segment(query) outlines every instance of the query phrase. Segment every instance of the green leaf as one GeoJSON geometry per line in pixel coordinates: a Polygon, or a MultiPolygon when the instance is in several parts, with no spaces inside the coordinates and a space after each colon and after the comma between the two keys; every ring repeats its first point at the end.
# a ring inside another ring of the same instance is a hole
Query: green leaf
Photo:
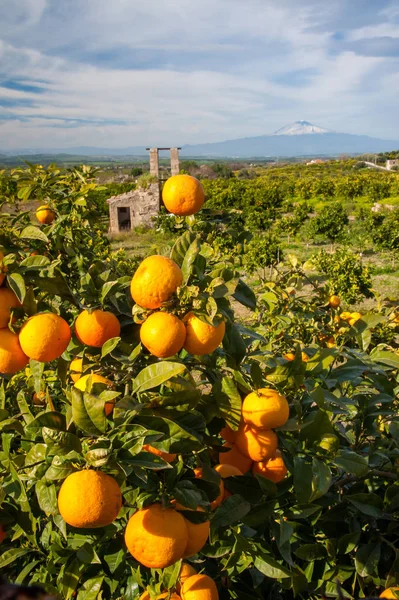
{"type": "Polygon", "coordinates": [[[256,556],[254,563],[255,568],[259,570],[263,575],[272,579],[282,579],[286,578],[291,577],[291,572],[273,558],[265,554],[256,556]]]}
{"type": "Polygon", "coordinates": [[[72,417],[75,424],[86,433],[97,436],[102,434],[106,430],[107,424],[104,405],[104,400],[97,396],[82,392],[75,387],[72,387],[72,417]]]}
{"type": "Polygon", "coordinates": [[[233,495],[223,502],[217,509],[212,520],[212,528],[215,529],[228,526],[239,521],[249,513],[251,509],[250,503],[243,499],[238,495],[233,495]]]}
{"type": "Polygon", "coordinates": [[[31,421],[27,427],[28,430],[41,429],[44,427],[65,431],[66,427],[66,422],[65,415],[61,413],[53,411],[49,411],[40,414],[32,421],[31,421]]]}
{"type": "Polygon", "coordinates": [[[243,305],[255,311],[256,305],[256,298],[255,294],[251,288],[245,283],[240,279],[239,280],[236,289],[233,295],[234,299],[243,305]]]}
{"type": "Polygon", "coordinates": [[[157,387],[172,378],[183,373],[186,369],[184,364],[176,362],[163,361],[148,366],[141,371],[137,376],[134,381],[132,393],[135,394],[157,387]]]}
{"type": "Polygon", "coordinates": [[[220,415],[233,430],[237,430],[241,419],[241,414],[242,402],[241,397],[236,386],[233,378],[227,376],[223,376],[221,383],[219,382],[214,387],[214,392],[213,394],[216,400],[220,415]]]}
{"type": "Polygon", "coordinates": [[[355,532],[351,533],[345,534],[339,538],[338,543],[338,553],[347,554],[353,550],[357,546],[360,539],[360,532],[355,532]]]}
{"type": "Polygon", "coordinates": [[[54,484],[49,484],[46,480],[41,480],[36,483],[35,489],[39,505],[41,509],[47,516],[53,514],[58,514],[57,496],[56,489],[54,484]]]}
{"type": "Polygon", "coordinates": [[[3,568],[14,562],[14,561],[23,556],[32,552],[32,549],[14,548],[7,551],[3,552],[0,558],[0,568],[3,568]]]}
{"type": "Polygon", "coordinates": [[[187,250],[184,257],[181,267],[183,275],[183,283],[187,284],[188,281],[193,270],[194,263],[201,249],[199,241],[196,237],[187,250]]]}
{"type": "Polygon", "coordinates": [[[79,453],[82,451],[81,442],[77,436],[70,432],[66,432],[46,427],[43,427],[42,432],[44,441],[49,448],[51,454],[65,455],[72,451],[79,453]]]}
{"type": "Polygon", "coordinates": [[[367,474],[368,470],[368,457],[363,456],[358,454],[351,450],[346,448],[340,450],[337,454],[334,459],[334,463],[339,467],[345,470],[345,472],[361,477],[367,474]]]}
{"type": "Polygon", "coordinates": [[[54,456],[52,462],[50,466],[47,470],[45,474],[46,479],[51,481],[54,480],[60,480],[65,478],[69,475],[78,469],[72,464],[71,460],[64,459],[63,457],[54,456]]]}
{"type": "Polygon", "coordinates": [[[10,287],[13,291],[21,303],[23,303],[26,293],[26,289],[25,282],[22,276],[18,273],[13,273],[7,276],[7,282],[10,287]]]}
{"type": "Polygon", "coordinates": [[[311,502],[319,498],[324,495],[328,492],[331,485],[332,479],[330,468],[325,464],[319,460],[313,457],[312,462],[312,492],[311,496],[309,500],[311,502]]]}
{"type": "Polygon", "coordinates": [[[39,240],[43,241],[47,243],[49,242],[49,239],[39,227],[32,225],[28,225],[30,226],[25,227],[21,233],[20,234],[20,238],[25,239],[32,239],[39,240]]]}
{"type": "Polygon", "coordinates": [[[82,587],[79,591],[77,596],[77,600],[95,600],[100,597],[99,595],[101,591],[102,585],[105,577],[97,577],[85,581],[82,587]]]}
{"type": "Polygon", "coordinates": [[[30,359],[29,368],[30,366],[31,374],[33,379],[35,391],[38,395],[40,393],[42,384],[42,379],[44,371],[45,363],[30,359]]]}
{"type": "Polygon", "coordinates": [[[399,356],[397,353],[388,351],[386,350],[382,350],[377,347],[370,354],[370,359],[377,363],[381,363],[396,369],[399,369],[399,356]]]}
{"type": "Polygon", "coordinates": [[[189,248],[193,242],[196,238],[196,234],[195,234],[190,231],[186,231],[184,234],[177,239],[171,251],[170,258],[175,262],[181,267],[183,263],[186,254],[189,248]]]}
{"type": "Polygon", "coordinates": [[[238,328],[237,328],[235,324],[231,325],[229,324],[226,329],[226,332],[223,339],[223,347],[227,354],[234,358],[237,365],[241,363],[244,358],[246,354],[247,348],[238,328]]]}
{"type": "Polygon", "coordinates": [[[382,512],[383,502],[381,498],[375,494],[371,493],[360,493],[346,496],[347,501],[357,508],[361,513],[371,516],[375,518],[379,518],[382,516],[382,512]]]}
{"type": "Polygon", "coordinates": [[[308,561],[319,560],[327,557],[327,552],[326,548],[321,544],[316,543],[312,544],[304,544],[298,547],[293,553],[299,558],[308,561]]]}
{"type": "Polygon", "coordinates": [[[355,564],[357,573],[362,577],[372,576],[377,573],[377,569],[380,558],[381,552],[381,544],[367,544],[359,547],[356,553],[355,560],[355,564]]]}
{"type": "Polygon", "coordinates": [[[103,358],[112,352],[117,346],[121,339],[120,337],[110,338],[107,342],[106,341],[102,347],[101,354],[101,358],[103,358]]]}
{"type": "Polygon", "coordinates": [[[25,259],[20,263],[20,267],[26,270],[30,270],[39,269],[50,265],[50,260],[46,256],[38,255],[34,255],[36,256],[31,256],[25,259]]]}

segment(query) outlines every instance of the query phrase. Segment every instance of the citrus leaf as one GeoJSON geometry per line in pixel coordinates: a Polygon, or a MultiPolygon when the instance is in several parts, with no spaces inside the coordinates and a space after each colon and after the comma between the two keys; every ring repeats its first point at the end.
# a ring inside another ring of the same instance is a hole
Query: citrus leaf
{"type": "Polygon", "coordinates": [[[145,368],[138,374],[134,381],[132,393],[135,394],[154,388],[174,377],[183,373],[186,369],[185,365],[181,363],[165,361],[156,363],[145,368]]]}

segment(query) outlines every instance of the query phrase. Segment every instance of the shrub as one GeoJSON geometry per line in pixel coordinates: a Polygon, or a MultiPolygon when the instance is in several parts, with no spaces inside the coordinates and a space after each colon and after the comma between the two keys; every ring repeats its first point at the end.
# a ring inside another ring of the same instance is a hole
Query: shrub
{"type": "Polygon", "coordinates": [[[345,209],[341,203],[333,203],[324,207],[317,216],[310,221],[310,234],[315,240],[319,237],[326,238],[332,242],[343,238],[346,233],[349,220],[345,209]]]}
{"type": "Polygon", "coordinates": [[[279,239],[275,232],[271,231],[263,235],[255,237],[247,244],[243,262],[246,271],[251,274],[256,273],[264,278],[266,277],[265,269],[270,266],[274,265],[282,259],[282,250],[280,246],[279,239]]]}

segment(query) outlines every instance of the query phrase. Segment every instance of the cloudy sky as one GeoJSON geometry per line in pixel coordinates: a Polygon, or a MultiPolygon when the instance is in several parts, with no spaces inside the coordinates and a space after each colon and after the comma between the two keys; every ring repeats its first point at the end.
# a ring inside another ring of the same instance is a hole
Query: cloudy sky
{"type": "Polygon", "coordinates": [[[303,119],[332,130],[399,140],[399,0],[175,0],[0,0],[0,149],[33,148],[65,148],[82,145],[121,147],[140,145],[168,145],[215,141],[270,133],[291,122],[303,119]]]}

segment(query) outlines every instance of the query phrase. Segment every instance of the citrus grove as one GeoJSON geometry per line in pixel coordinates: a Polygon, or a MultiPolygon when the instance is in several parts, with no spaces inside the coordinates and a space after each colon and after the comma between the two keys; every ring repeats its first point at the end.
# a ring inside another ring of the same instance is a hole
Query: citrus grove
{"type": "Polygon", "coordinates": [[[27,584],[39,583],[59,598],[118,600],[193,600],[338,597],[337,583],[347,599],[378,595],[395,598],[399,583],[399,524],[398,313],[382,301],[369,313],[352,312],[329,285],[309,286],[305,267],[293,256],[254,293],[235,263],[220,255],[194,225],[200,222],[205,193],[199,181],[187,175],[174,176],[165,183],[163,200],[168,211],[187,219],[187,230],[175,240],[170,252],[134,259],[110,250],[95,195],[94,171],[88,166],[60,172],[56,167],[31,166],[0,176],[0,482],[0,570],[11,581],[27,584]],[[37,213],[22,209],[28,199],[37,202],[37,213]]]}

